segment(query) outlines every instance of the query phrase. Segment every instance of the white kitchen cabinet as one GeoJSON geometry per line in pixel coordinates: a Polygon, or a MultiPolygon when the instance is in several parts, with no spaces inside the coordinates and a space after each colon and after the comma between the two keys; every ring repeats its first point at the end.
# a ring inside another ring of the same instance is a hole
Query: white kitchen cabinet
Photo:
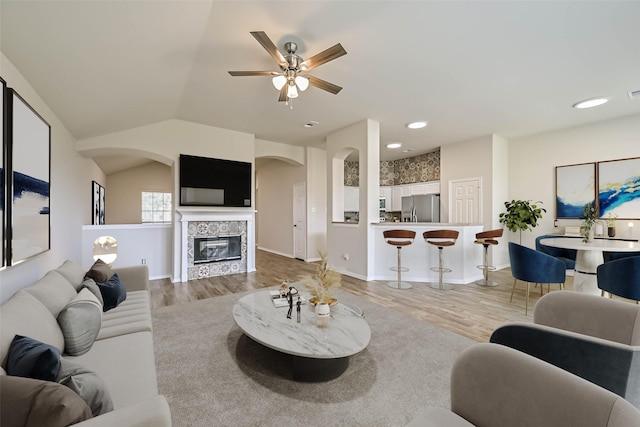
{"type": "Polygon", "coordinates": [[[391,206],[391,210],[397,212],[401,211],[402,207],[402,205],[401,200],[403,195],[402,193],[403,187],[401,186],[393,186],[392,189],[391,206]]]}
{"type": "Polygon", "coordinates": [[[359,212],[359,187],[344,186],[344,212],[359,212]]]}
{"type": "Polygon", "coordinates": [[[411,187],[411,195],[436,194],[440,194],[440,181],[432,181],[432,182],[412,184],[411,187]]]}
{"type": "Polygon", "coordinates": [[[432,182],[409,184],[400,185],[391,187],[392,196],[391,197],[391,211],[401,211],[402,207],[402,197],[414,195],[435,194],[440,194],[440,181],[432,181],[432,182]]]}
{"type": "Polygon", "coordinates": [[[385,202],[385,211],[391,211],[392,209],[393,197],[392,191],[392,187],[390,186],[380,186],[380,198],[384,198],[385,202]]]}

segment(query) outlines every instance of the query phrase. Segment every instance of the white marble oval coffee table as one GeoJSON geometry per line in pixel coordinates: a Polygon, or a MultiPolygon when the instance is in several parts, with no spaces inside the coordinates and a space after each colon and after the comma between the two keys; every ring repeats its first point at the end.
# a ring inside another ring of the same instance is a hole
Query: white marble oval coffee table
{"type": "Polygon", "coordinates": [[[310,381],[324,381],[339,376],[348,367],[348,357],[362,351],[369,343],[371,336],[370,327],[358,309],[339,302],[332,307],[329,326],[325,328],[317,327],[312,304],[301,305],[301,322],[297,323],[295,305],[290,319],[286,318],[288,307],[275,308],[267,289],[248,294],[236,302],[233,308],[233,316],[236,323],[246,335],[262,345],[293,356],[293,376],[295,380],[310,381]]]}

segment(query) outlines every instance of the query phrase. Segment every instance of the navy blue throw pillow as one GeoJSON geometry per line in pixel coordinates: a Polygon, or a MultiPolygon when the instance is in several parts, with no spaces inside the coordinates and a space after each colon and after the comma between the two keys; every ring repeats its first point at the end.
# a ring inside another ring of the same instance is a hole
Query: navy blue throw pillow
{"type": "Polygon", "coordinates": [[[55,347],[21,335],[15,335],[9,348],[7,362],[7,374],[10,375],[35,379],[50,381],[55,381],[60,368],[60,351],[55,347]]]}
{"type": "Polygon", "coordinates": [[[103,309],[103,313],[116,307],[126,299],[126,291],[116,272],[108,281],[101,283],[97,283],[101,293],[104,302],[103,309]]]}

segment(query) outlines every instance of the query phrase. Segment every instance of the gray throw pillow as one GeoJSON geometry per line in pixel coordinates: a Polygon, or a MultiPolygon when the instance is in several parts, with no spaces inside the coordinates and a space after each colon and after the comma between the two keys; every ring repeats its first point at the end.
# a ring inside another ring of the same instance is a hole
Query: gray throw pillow
{"type": "Polygon", "coordinates": [[[90,278],[86,278],[82,283],[81,288],[86,288],[90,290],[97,298],[100,302],[101,305],[104,306],[104,303],[101,292],[99,288],[94,280],[90,278]]]}
{"type": "Polygon", "coordinates": [[[102,312],[102,306],[95,295],[88,288],[83,288],[78,294],[60,313],[57,319],[63,334],[65,343],[65,348],[64,353],[69,355],[76,356],[86,353],[92,346],[101,328],[102,312]]]}
{"type": "Polygon", "coordinates": [[[59,427],[68,426],[92,418],[91,410],[83,399],[68,388],[55,382],[4,375],[0,375],[0,425],[4,427],[17,426],[32,427],[36,426],[59,427]]]}
{"type": "Polygon", "coordinates": [[[87,403],[94,417],[113,410],[113,404],[108,390],[102,379],[94,372],[77,363],[61,358],[61,364],[59,373],[56,381],[68,387],[79,395],[87,403]]]}
{"type": "Polygon", "coordinates": [[[88,272],[86,273],[85,278],[92,278],[98,283],[106,282],[112,277],[114,273],[111,269],[110,266],[100,259],[97,259],[94,263],[88,272]]]}

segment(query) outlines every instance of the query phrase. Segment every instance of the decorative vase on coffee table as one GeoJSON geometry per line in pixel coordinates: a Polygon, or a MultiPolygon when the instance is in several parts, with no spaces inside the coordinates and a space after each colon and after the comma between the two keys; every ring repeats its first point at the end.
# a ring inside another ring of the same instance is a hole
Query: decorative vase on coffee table
{"type": "Polygon", "coordinates": [[[318,327],[323,328],[327,327],[329,322],[330,314],[330,307],[328,303],[324,302],[318,302],[315,306],[316,323],[318,327]]]}

